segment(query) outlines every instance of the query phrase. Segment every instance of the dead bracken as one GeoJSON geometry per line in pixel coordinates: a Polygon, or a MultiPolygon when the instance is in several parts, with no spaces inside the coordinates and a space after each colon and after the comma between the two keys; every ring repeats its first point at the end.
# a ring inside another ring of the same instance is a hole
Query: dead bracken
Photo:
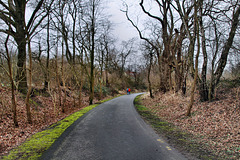
{"type": "MultiPolygon", "coordinates": [[[[204,150],[208,151],[212,154],[221,159],[240,159],[240,127],[239,123],[240,119],[240,99],[237,94],[237,91],[240,90],[240,87],[231,89],[227,91],[223,92],[221,88],[218,93],[219,99],[211,102],[200,102],[198,97],[195,101],[194,105],[192,109],[192,113],[190,117],[186,117],[187,105],[189,101],[189,96],[183,96],[180,94],[171,93],[171,92],[164,94],[159,93],[155,95],[154,99],[152,99],[147,95],[142,96],[142,102],[144,106],[148,109],[150,113],[164,121],[174,125],[174,127],[179,128],[183,131],[191,134],[195,136],[195,140],[200,144],[203,144],[204,150]]],[[[163,125],[165,123],[161,122],[160,121],[162,130],[168,130],[173,128],[163,125]]],[[[184,137],[183,139],[179,139],[179,141],[185,141],[184,137]]],[[[158,123],[154,125],[160,125],[158,123]]],[[[203,156],[202,159],[206,159],[203,156]]],[[[197,98],[197,92],[196,95],[197,98]]]]}

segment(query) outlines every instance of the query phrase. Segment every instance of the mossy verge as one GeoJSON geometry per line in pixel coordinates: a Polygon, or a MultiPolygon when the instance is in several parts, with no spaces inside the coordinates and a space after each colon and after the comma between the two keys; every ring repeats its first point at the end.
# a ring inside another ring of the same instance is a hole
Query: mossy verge
{"type": "Polygon", "coordinates": [[[172,145],[181,152],[185,154],[190,159],[194,158],[199,159],[207,160],[216,159],[222,159],[209,150],[204,144],[201,144],[197,139],[199,138],[189,133],[185,132],[168,122],[164,121],[154,114],[151,110],[146,107],[142,105],[141,95],[135,98],[134,103],[135,106],[138,112],[145,121],[152,126],[152,127],[156,132],[157,134],[161,135],[161,137],[165,138],[166,141],[172,145]]]}
{"type": "Polygon", "coordinates": [[[74,113],[62,120],[52,125],[47,129],[41,132],[39,132],[33,135],[29,138],[22,144],[16,148],[10,151],[8,155],[1,157],[0,158],[0,159],[7,160],[17,160],[15,159],[22,160],[29,159],[34,160],[39,158],[42,154],[45,151],[54,143],[56,139],[60,137],[63,132],[78,119],[86,113],[88,112],[102,103],[103,103],[109,100],[114,99],[112,98],[109,99],[101,101],[96,104],[86,107],[83,109],[79,111],[74,113]]]}

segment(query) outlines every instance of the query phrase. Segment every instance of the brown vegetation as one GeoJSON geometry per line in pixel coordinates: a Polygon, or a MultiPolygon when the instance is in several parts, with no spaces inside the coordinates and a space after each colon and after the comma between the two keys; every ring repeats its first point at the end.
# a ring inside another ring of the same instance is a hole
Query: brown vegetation
{"type": "Polygon", "coordinates": [[[211,102],[200,102],[200,97],[198,93],[195,93],[196,98],[193,106],[192,111],[191,117],[186,117],[187,106],[191,96],[182,96],[181,94],[173,93],[169,92],[165,94],[159,93],[156,94],[154,99],[151,99],[149,95],[145,95],[143,98],[144,105],[152,111],[156,115],[162,119],[171,123],[185,131],[189,132],[198,137],[200,142],[208,145],[208,149],[214,151],[216,155],[223,156],[222,154],[227,154],[234,159],[239,158],[240,154],[240,127],[239,123],[240,119],[240,87],[230,89],[228,88],[224,88],[221,85],[221,89],[219,88],[216,93],[217,99],[211,102]]]}
{"type": "MultiPolygon", "coordinates": [[[[32,124],[28,123],[26,115],[25,103],[25,99],[22,94],[18,92],[16,95],[17,103],[17,109],[18,121],[19,127],[15,127],[13,120],[13,113],[11,110],[11,89],[4,87],[0,87],[0,147],[0,156],[7,153],[12,149],[24,142],[28,137],[48,127],[52,124],[55,123],[73,113],[87,106],[88,106],[88,95],[83,92],[82,98],[81,107],[78,107],[77,103],[74,99],[74,94],[71,90],[67,90],[68,94],[66,97],[65,108],[65,113],[61,112],[61,107],[57,106],[54,112],[54,101],[58,104],[58,99],[54,100],[52,98],[48,93],[37,95],[36,92],[31,96],[30,101],[32,117],[32,124]]],[[[64,96],[63,92],[61,95],[64,96]]],[[[93,101],[96,102],[96,99],[93,101]]]]}
{"type": "Polygon", "coordinates": [[[7,87],[0,87],[0,150],[1,154],[24,141],[27,137],[87,105],[94,103],[95,98],[100,99],[105,96],[110,95],[129,87],[133,89],[144,89],[148,88],[152,99],[145,97],[145,103],[151,110],[164,119],[187,131],[204,136],[206,141],[217,150],[225,150],[233,154],[239,152],[239,129],[239,85],[231,88],[218,86],[231,55],[235,61],[230,63],[232,77],[236,78],[239,84],[239,47],[238,43],[240,8],[238,1],[196,0],[179,1],[157,0],[152,3],[160,13],[152,12],[147,0],[140,0],[139,8],[148,20],[144,18],[139,20],[143,25],[138,26],[132,14],[130,5],[124,4],[126,17],[136,30],[140,39],[144,41],[139,48],[134,38],[127,41],[122,41],[121,45],[117,45],[115,37],[111,32],[114,26],[103,11],[105,5],[101,0],[81,1],[47,1],[41,0],[37,2],[25,0],[19,5],[11,0],[4,2],[0,0],[0,32],[1,36],[0,43],[0,84],[7,87]],[[24,25],[26,10],[32,10],[29,21],[24,25]],[[185,82],[195,79],[190,92],[190,85],[185,82]],[[140,50],[143,56],[139,56],[140,50]]]}

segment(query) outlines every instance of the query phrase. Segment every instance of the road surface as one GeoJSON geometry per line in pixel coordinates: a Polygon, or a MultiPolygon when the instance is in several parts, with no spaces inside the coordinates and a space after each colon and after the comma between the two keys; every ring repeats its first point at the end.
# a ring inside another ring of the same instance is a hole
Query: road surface
{"type": "Polygon", "coordinates": [[[40,159],[48,160],[52,159],[61,160],[182,160],[186,159],[185,157],[162,140],[162,138],[157,135],[152,128],[143,121],[135,109],[133,103],[134,98],[139,94],[132,94],[119,97],[102,104],[92,110],[79,119],[63,133],[47,151],[43,155],[40,159]]]}

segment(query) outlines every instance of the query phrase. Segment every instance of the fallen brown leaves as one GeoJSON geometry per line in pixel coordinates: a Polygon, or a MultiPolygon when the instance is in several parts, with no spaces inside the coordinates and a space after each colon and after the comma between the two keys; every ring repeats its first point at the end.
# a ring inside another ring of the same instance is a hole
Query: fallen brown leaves
{"type": "Polygon", "coordinates": [[[8,153],[12,149],[24,142],[27,138],[35,133],[40,131],[46,128],[52,124],[85,107],[88,106],[88,99],[87,95],[83,94],[82,99],[82,106],[78,108],[77,104],[78,100],[76,100],[76,107],[74,104],[73,96],[67,96],[65,106],[65,113],[61,113],[61,107],[56,107],[56,112],[54,115],[54,108],[53,102],[51,97],[38,96],[30,98],[35,102],[31,102],[31,111],[33,120],[33,124],[29,124],[27,123],[25,106],[24,99],[21,94],[17,93],[16,96],[17,108],[17,112],[19,127],[14,127],[13,119],[13,115],[11,109],[11,93],[10,89],[4,87],[0,87],[0,156],[8,153]]]}
{"type": "Polygon", "coordinates": [[[187,106],[189,101],[189,97],[180,95],[182,94],[170,93],[162,94],[160,93],[156,94],[154,99],[150,99],[149,95],[145,95],[143,98],[144,105],[148,107],[153,112],[160,117],[165,120],[184,130],[189,132],[199,137],[200,137],[199,142],[205,144],[218,155],[223,156],[228,155],[229,158],[234,159],[240,156],[240,98],[238,94],[240,89],[240,87],[233,89],[229,90],[218,95],[219,99],[212,102],[200,102],[197,92],[196,95],[195,102],[192,109],[192,113],[191,117],[186,117],[187,106]]]}

